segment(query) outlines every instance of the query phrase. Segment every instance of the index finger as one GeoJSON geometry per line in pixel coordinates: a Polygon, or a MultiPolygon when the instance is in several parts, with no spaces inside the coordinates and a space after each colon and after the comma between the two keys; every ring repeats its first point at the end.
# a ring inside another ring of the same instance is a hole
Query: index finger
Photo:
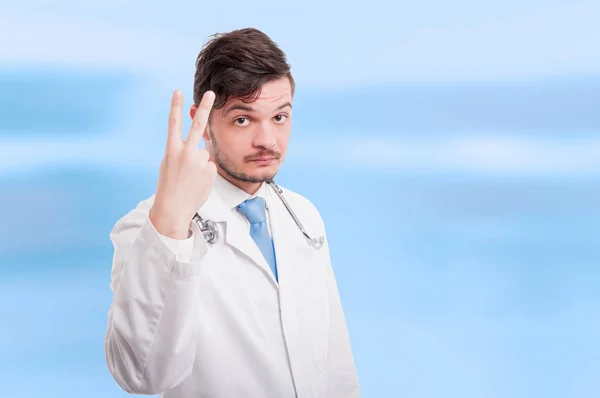
{"type": "Polygon", "coordinates": [[[206,91],[198,107],[194,116],[188,137],[186,140],[186,145],[190,145],[197,148],[204,131],[205,130],[209,115],[215,100],[215,93],[211,91],[206,91]]]}
{"type": "Polygon", "coordinates": [[[182,107],[183,95],[180,90],[175,90],[172,96],[171,105],[169,114],[168,125],[167,148],[171,148],[176,145],[182,143],[181,123],[182,115],[182,107]]]}

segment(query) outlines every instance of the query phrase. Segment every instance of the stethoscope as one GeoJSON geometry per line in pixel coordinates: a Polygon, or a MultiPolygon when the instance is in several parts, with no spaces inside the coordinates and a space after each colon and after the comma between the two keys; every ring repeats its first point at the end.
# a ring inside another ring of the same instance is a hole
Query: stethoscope
{"type": "MultiPolygon", "coordinates": [[[[266,182],[275,192],[285,206],[287,210],[304,236],[308,240],[312,247],[318,250],[322,248],[325,240],[326,239],[322,236],[317,239],[310,237],[284,197],[282,189],[272,180],[266,181],[266,182]]],[[[216,223],[211,220],[203,220],[197,212],[192,219],[198,226],[203,234],[204,238],[207,243],[213,244],[217,243],[219,239],[219,235],[216,223]]]]}

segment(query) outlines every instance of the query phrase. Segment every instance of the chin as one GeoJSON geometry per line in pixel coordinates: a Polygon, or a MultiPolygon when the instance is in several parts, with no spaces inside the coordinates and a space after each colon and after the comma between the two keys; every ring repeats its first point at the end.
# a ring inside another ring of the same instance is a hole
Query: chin
{"type": "Polygon", "coordinates": [[[266,167],[264,166],[262,167],[254,168],[251,172],[247,173],[251,176],[256,179],[261,180],[269,180],[273,179],[276,174],[277,174],[279,167],[275,166],[270,166],[266,167]]]}

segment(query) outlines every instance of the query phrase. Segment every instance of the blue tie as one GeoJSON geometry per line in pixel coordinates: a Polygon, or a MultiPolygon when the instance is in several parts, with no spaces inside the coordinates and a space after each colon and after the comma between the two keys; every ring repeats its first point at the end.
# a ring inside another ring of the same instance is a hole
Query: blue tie
{"type": "Polygon", "coordinates": [[[266,218],[266,204],[264,199],[259,197],[254,197],[243,202],[239,205],[237,207],[243,215],[247,218],[250,223],[250,234],[253,239],[259,248],[270,267],[276,280],[278,280],[274,248],[272,239],[269,234],[266,218]]]}

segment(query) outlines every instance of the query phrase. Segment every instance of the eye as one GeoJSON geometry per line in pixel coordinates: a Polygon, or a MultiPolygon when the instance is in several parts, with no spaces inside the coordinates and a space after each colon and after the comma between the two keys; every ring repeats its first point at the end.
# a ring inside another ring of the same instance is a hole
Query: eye
{"type": "Polygon", "coordinates": [[[274,119],[276,122],[281,124],[284,123],[288,116],[284,114],[280,114],[275,116],[274,119]]]}
{"type": "Polygon", "coordinates": [[[243,126],[247,125],[247,124],[243,122],[248,121],[248,118],[244,117],[239,117],[234,120],[234,124],[236,124],[238,126],[243,126]],[[240,122],[241,120],[241,123],[237,123],[240,122]]]}

